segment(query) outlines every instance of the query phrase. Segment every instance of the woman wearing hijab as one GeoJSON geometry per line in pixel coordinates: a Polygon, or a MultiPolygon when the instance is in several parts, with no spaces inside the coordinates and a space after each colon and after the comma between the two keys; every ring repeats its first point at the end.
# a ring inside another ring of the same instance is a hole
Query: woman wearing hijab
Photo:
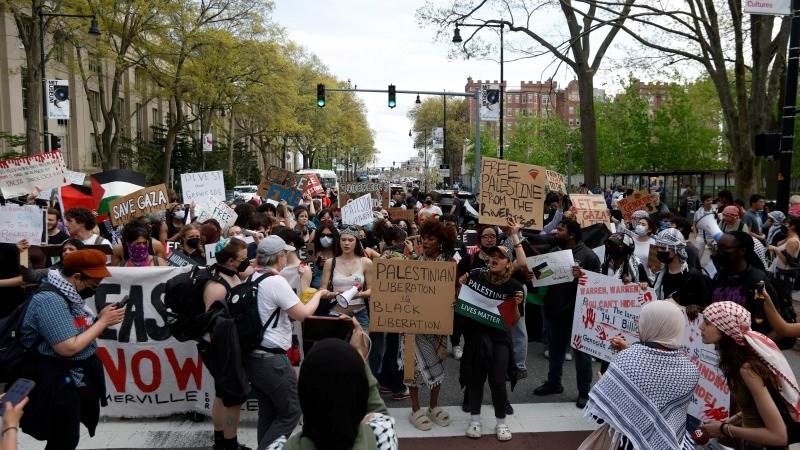
{"type": "Polygon", "coordinates": [[[640,341],[619,353],[614,359],[605,373],[590,391],[584,415],[604,425],[600,430],[589,438],[602,438],[601,433],[608,432],[614,444],[613,448],[641,450],[656,449],[693,449],[693,443],[687,439],[686,426],[687,410],[699,377],[698,369],[682,351],[686,322],[684,314],[678,306],[668,301],[653,301],[642,308],[639,321],[640,341]]]}
{"type": "Polygon", "coordinates": [[[702,339],[705,344],[714,344],[719,354],[719,364],[729,386],[732,399],[740,411],[726,422],[710,421],[703,424],[702,429],[710,436],[736,442],[737,448],[752,449],[787,448],[788,435],[786,421],[799,421],[800,390],[795,377],[785,357],[772,340],[762,334],[752,330],[750,313],[740,305],[728,301],[710,304],[703,312],[704,322],[701,326],[702,339]]]}
{"type": "Polygon", "coordinates": [[[662,265],[661,271],[656,274],[653,286],[658,299],[666,299],[671,298],[682,306],[687,307],[687,314],[692,321],[701,309],[709,303],[710,297],[710,292],[708,288],[710,281],[705,275],[689,267],[687,263],[688,255],[686,243],[680,231],[674,228],[669,228],[660,232],[655,239],[655,245],[657,249],[656,257],[662,265]]]}
{"type": "Polygon", "coordinates": [[[620,279],[625,283],[639,283],[647,287],[648,281],[646,269],[639,258],[634,253],[635,245],[632,237],[623,233],[613,233],[605,242],[605,256],[604,261],[601,267],[601,273],[610,276],[620,279]]]}
{"type": "Polygon", "coordinates": [[[642,263],[647,271],[648,283],[653,276],[653,272],[648,264],[649,258],[650,246],[654,244],[654,240],[652,236],[657,230],[654,222],[646,211],[639,210],[632,213],[631,231],[634,242],[634,253],[642,263]]]}
{"type": "MultiPolygon", "coordinates": [[[[363,356],[350,344],[339,339],[329,338],[317,342],[307,355],[301,367],[298,380],[298,397],[303,416],[302,430],[288,438],[281,437],[268,446],[265,450],[397,450],[398,441],[394,428],[394,421],[377,392],[377,383],[365,366],[363,356]]],[[[356,331],[353,338],[364,334],[356,331]]]]}

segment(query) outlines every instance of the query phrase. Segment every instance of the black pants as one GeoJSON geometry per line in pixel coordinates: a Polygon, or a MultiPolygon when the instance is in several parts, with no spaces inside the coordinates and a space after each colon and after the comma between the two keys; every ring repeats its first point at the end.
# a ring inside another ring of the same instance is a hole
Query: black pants
{"type": "Polygon", "coordinates": [[[503,343],[492,343],[492,367],[488,368],[476,367],[473,368],[467,388],[467,395],[469,398],[469,404],[470,414],[475,415],[480,414],[481,405],[482,403],[484,385],[488,377],[489,385],[496,418],[506,418],[507,395],[506,386],[506,377],[511,351],[508,345],[503,343]]]}
{"type": "Polygon", "coordinates": [[[463,333],[463,323],[464,317],[458,314],[455,314],[453,324],[453,333],[450,337],[450,339],[452,346],[456,346],[461,345],[461,340],[463,333]]]}
{"type": "Polygon", "coordinates": [[[58,420],[53,421],[53,428],[50,434],[51,438],[47,440],[47,444],[44,450],[74,450],[78,445],[80,437],[80,412],[87,400],[86,390],[72,387],[65,388],[66,394],[58,400],[52,406],[53,411],[69,411],[69,414],[65,414],[58,420]]]}
{"type": "Polygon", "coordinates": [[[399,334],[395,333],[386,333],[385,340],[385,349],[380,371],[376,376],[380,385],[389,388],[395,394],[399,394],[405,392],[405,386],[403,382],[403,372],[397,362],[399,347],[399,334]]]}

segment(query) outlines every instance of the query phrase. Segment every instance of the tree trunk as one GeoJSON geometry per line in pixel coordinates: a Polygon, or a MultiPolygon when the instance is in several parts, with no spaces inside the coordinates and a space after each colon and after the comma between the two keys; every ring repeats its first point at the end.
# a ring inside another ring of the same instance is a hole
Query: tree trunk
{"type": "Polygon", "coordinates": [[[234,180],[236,184],[238,184],[238,180],[234,171],[234,145],[235,139],[234,135],[235,131],[234,122],[234,114],[232,109],[230,112],[230,117],[228,137],[228,172],[234,176],[234,180]]]}
{"type": "Polygon", "coordinates": [[[174,117],[174,120],[169,124],[164,143],[164,167],[163,178],[165,183],[170,183],[170,174],[172,154],[175,147],[178,134],[183,124],[183,115],[181,109],[181,102],[179,99],[180,95],[179,93],[169,104],[170,113],[168,117],[174,117]]]}
{"type": "Polygon", "coordinates": [[[584,183],[591,187],[599,185],[599,170],[597,148],[597,134],[593,90],[593,74],[585,71],[575,71],[578,75],[580,105],[581,131],[581,141],[583,150],[584,172],[584,183]]]}
{"type": "Polygon", "coordinates": [[[42,95],[42,85],[40,65],[39,28],[35,19],[30,26],[31,36],[31,45],[25,47],[27,69],[25,78],[23,81],[27,87],[27,96],[25,100],[26,114],[26,152],[29,156],[43,151],[42,139],[43,139],[41,122],[43,115],[41,103],[42,95]]]}

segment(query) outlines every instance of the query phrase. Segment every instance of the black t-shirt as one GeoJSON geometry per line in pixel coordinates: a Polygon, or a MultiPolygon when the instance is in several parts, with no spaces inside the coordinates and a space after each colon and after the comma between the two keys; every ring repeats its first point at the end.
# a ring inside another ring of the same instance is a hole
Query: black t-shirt
{"type": "Polygon", "coordinates": [[[60,229],[57,234],[51,236],[47,236],[47,238],[48,244],[55,245],[60,245],[70,237],[62,231],[60,229]]]}
{"type": "MultiPolygon", "coordinates": [[[[15,277],[21,275],[21,271],[19,263],[19,253],[15,244],[5,243],[0,243],[0,279],[6,279],[15,277]]],[[[25,298],[25,293],[21,286],[15,287],[0,287],[0,319],[8,316],[18,306],[24,302],[25,298]]]]}
{"type": "Polygon", "coordinates": [[[746,270],[739,274],[732,274],[721,270],[714,279],[711,302],[731,301],[745,307],[751,314],[751,326],[753,330],[765,334],[769,333],[771,329],[764,310],[763,301],[756,299],[755,294],[757,282],[764,281],[767,292],[771,298],[778,299],[779,295],[763,270],[748,266],[746,270]]]}

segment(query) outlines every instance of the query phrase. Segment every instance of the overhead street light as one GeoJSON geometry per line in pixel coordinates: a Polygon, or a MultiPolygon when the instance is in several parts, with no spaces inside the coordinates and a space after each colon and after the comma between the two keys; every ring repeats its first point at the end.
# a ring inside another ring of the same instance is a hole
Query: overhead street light
{"type": "Polygon", "coordinates": [[[422,103],[420,99],[420,95],[418,94],[417,94],[415,102],[416,104],[420,104],[422,103]]]}
{"type": "Polygon", "coordinates": [[[458,25],[456,25],[454,32],[454,34],[452,40],[453,43],[459,43],[463,42],[458,25]]]}

